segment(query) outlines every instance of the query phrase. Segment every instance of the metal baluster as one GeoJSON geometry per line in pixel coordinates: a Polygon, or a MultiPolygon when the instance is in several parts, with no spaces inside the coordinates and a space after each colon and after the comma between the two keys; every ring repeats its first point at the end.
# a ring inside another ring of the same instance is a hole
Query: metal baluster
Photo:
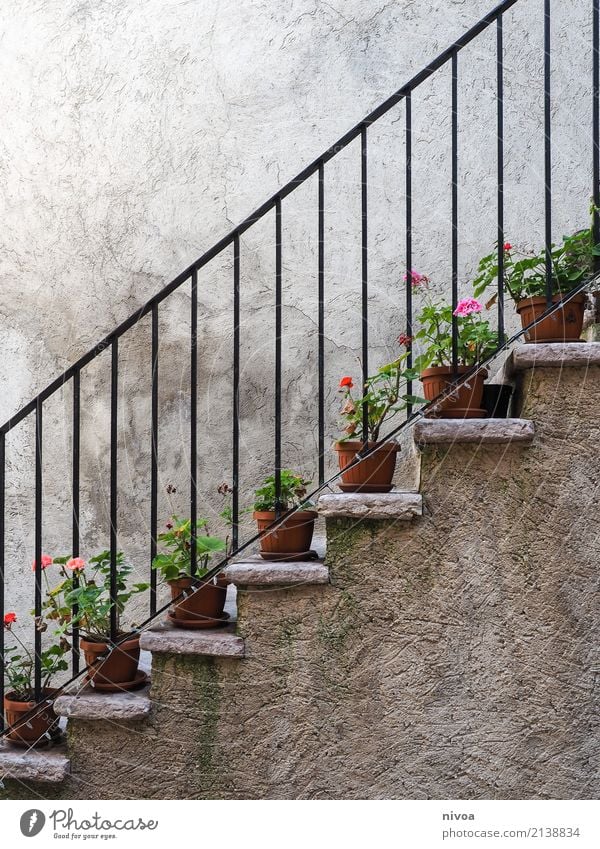
{"type": "Polygon", "coordinates": [[[452,56],[452,198],[452,325],[452,365],[454,376],[458,374],[458,319],[454,314],[458,301],[458,55],[455,51],[452,56]]]}
{"type": "Polygon", "coordinates": [[[118,491],[117,468],[118,444],[118,339],[114,339],[111,344],[111,426],[110,449],[110,599],[111,603],[110,618],[110,639],[113,644],[118,640],[119,621],[117,603],[118,588],[117,571],[117,503],[118,491]]]}
{"type": "MultiPolygon", "coordinates": [[[[5,610],[5,485],[6,481],[5,470],[5,450],[6,438],[3,430],[0,434],[0,619],[3,624],[4,620],[5,610]]],[[[4,674],[0,678],[0,731],[3,731],[5,727],[4,716],[4,674]]],[[[0,627],[0,657],[4,657],[4,627],[0,627]]]]}
{"type": "Polygon", "coordinates": [[[505,336],[504,315],[504,246],[505,242],[504,229],[504,81],[503,64],[504,60],[503,51],[503,20],[501,15],[497,20],[497,219],[498,259],[497,296],[497,314],[499,345],[503,344],[505,336]]]}
{"type": "MultiPolygon", "coordinates": [[[[76,371],[73,377],[73,407],[72,430],[72,555],[75,558],[80,556],[80,372],[76,371]]],[[[72,666],[73,674],[77,674],[79,670],[80,655],[79,646],[79,629],[77,624],[78,606],[75,602],[72,607],[73,624],[72,631],[72,666]]],[[[79,585],[79,579],[77,571],[73,571],[73,588],[77,589],[79,585]]]]}
{"type": "MultiPolygon", "coordinates": [[[[367,128],[365,124],[361,128],[361,217],[362,221],[361,232],[362,276],[362,373],[363,395],[366,391],[366,384],[368,377],[368,296],[368,171],[367,148],[367,128]]],[[[362,406],[362,422],[363,448],[367,450],[369,439],[369,414],[368,403],[364,402],[362,406]]]]}
{"type": "Polygon", "coordinates": [[[276,281],[275,304],[275,459],[275,500],[276,516],[279,516],[281,508],[281,404],[282,354],[281,347],[282,325],[282,236],[281,213],[281,201],[278,197],[276,204],[276,281]]]}
{"type": "Polygon", "coordinates": [[[190,551],[190,567],[191,575],[195,575],[197,570],[197,312],[198,308],[197,287],[197,272],[195,268],[192,273],[191,284],[191,366],[190,374],[191,394],[190,415],[191,419],[190,424],[190,518],[191,528],[190,551]]]}
{"type": "MultiPolygon", "coordinates": [[[[412,312],[413,308],[412,299],[412,193],[412,102],[410,91],[405,99],[405,172],[406,188],[405,193],[406,201],[406,334],[408,338],[407,345],[407,367],[412,369],[413,361],[413,351],[412,347],[413,325],[412,312]]],[[[407,381],[407,394],[413,394],[413,381],[407,381]]],[[[412,413],[412,404],[408,404],[407,409],[407,419],[412,413]]]]}
{"type": "Polygon", "coordinates": [[[552,218],[552,151],[551,128],[551,0],[544,0],[544,114],[545,136],[545,251],[546,283],[546,301],[549,308],[552,304],[552,218]]]}
{"type": "Polygon", "coordinates": [[[233,399],[232,466],[232,546],[234,551],[238,548],[239,540],[239,402],[240,380],[240,245],[239,238],[237,234],[234,239],[234,277],[233,300],[233,399]]]}
{"type": "Polygon", "coordinates": [[[318,463],[319,486],[325,481],[325,450],[324,443],[325,421],[324,390],[324,365],[325,361],[324,338],[324,323],[325,319],[324,302],[324,174],[324,165],[320,164],[318,174],[318,450],[319,454],[318,463]]]}
{"type": "MultiPolygon", "coordinates": [[[[593,201],[594,205],[592,229],[594,244],[600,244],[600,214],[596,211],[600,205],[600,0],[593,0],[593,104],[592,108],[593,136],[593,201]]],[[[600,269],[600,257],[595,256],[594,261],[594,267],[596,274],[600,269]]]]}
{"type": "Polygon", "coordinates": [[[41,701],[41,692],[42,676],[41,667],[42,633],[40,628],[42,600],[42,498],[43,475],[42,464],[43,417],[42,402],[39,396],[36,401],[35,428],[35,522],[34,545],[34,560],[35,564],[34,575],[35,581],[34,604],[34,698],[35,703],[41,701]]]}
{"type": "MultiPolygon", "coordinates": [[[[150,561],[152,565],[157,553],[158,499],[158,414],[159,364],[158,360],[159,352],[159,335],[158,306],[154,304],[152,310],[152,339],[151,362],[151,479],[150,532],[151,536],[150,547],[150,561]]],[[[150,574],[150,609],[152,616],[157,611],[157,571],[151,567],[150,574]]]]}

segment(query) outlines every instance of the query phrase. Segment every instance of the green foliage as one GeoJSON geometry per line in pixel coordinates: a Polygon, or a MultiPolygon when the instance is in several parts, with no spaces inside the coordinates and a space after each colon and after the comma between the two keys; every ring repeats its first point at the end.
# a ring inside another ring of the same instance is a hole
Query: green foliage
{"type": "MultiPolygon", "coordinates": [[[[24,644],[15,632],[11,628],[11,636],[15,639],[16,645],[5,647],[3,662],[4,677],[7,685],[6,691],[12,691],[16,700],[26,702],[35,700],[35,683],[34,656],[24,644]]],[[[42,676],[41,681],[42,691],[51,686],[52,680],[59,672],[68,670],[68,663],[63,657],[70,647],[66,641],[62,640],[41,652],[40,656],[42,676]]]]}
{"type": "MultiPolygon", "coordinates": [[[[431,366],[450,366],[452,362],[452,309],[450,305],[429,301],[417,317],[420,328],[414,337],[425,346],[423,351],[415,360],[415,367],[418,373],[431,366]]],[[[498,333],[490,327],[489,321],[482,318],[482,312],[472,312],[469,316],[457,316],[458,337],[457,342],[458,364],[466,366],[472,366],[485,359],[493,353],[498,346],[498,333]]]]}
{"type": "Polygon", "coordinates": [[[255,500],[253,509],[258,512],[274,511],[278,508],[284,511],[297,507],[310,506],[305,500],[306,492],[312,481],[306,480],[298,473],[289,469],[281,469],[280,476],[280,494],[279,505],[276,505],[275,476],[268,476],[263,483],[255,492],[255,500]]]}
{"type": "Polygon", "coordinates": [[[116,606],[118,627],[127,604],[133,595],[146,591],[149,587],[148,583],[142,582],[129,585],[128,580],[133,570],[132,564],[125,559],[123,552],[116,552],[116,583],[117,593],[116,602],[110,602],[110,551],[106,550],[90,558],[84,569],[68,570],[69,557],[54,558],[54,563],[62,566],[60,573],[63,579],[61,583],[48,591],[42,609],[45,619],[56,621],[59,625],[58,633],[67,633],[76,625],[82,634],[92,639],[106,639],[110,633],[111,610],[116,606]],[[73,610],[76,605],[77,611],[74,615],[73,610]]]}
{"type": "MultiPolygon", "coordinates": [[[[552,274],[552,294],[567,293],[587,278],[592,276],[596,257],[600,256],[600,244],[594,243],[593,230],[588,228],[563,237],[561,245],[551,244],[552,274]]],[[[525,298],[546,296],[546,250],[530,255],[523,254],[519,260],[511,246],[504,246],[504,279],[506,288],[513,300],[517,302],[525,298]]],[[[482,258],[479,263],[477,276],[474,281],[474,291],[476,297],[480,296],[491,286],[497,287],[498,271],[498,250],[482,258]]]]}
{"type": "Polygon", "coordinates": [[[404,367],[409,354],[404,353],[398,359],[379,368],[377,373],[367,379],[363,396],[357,399],[352,396],[352,384],[344,386],[344,381],[339,385],[345,399],[341,412],[345,426],[341,442],[353,439],[365,441],[363,430],[363,405],[367,404],[368,418],[368,428],[367,441],[377,442],[384,422],[389,421],[400,412],[406,410],[407,406],[423,403],[424,399],[402,391],[408,381],[418,379],[418,370],[404,367]]]}
{"type": "MultiPolygon", "coordinates": [[[[158,536],[158,540],[163,546],[165,550],[154,558],[152,568],[160,572],[165,581],[175,580],[181,577],[191,577],[191,554],[192,524],[191,519],[180,519],[174,515],[167,526],[167,531],[158,536]]],[[[226,550],[226,542],[208,534],[208,523],[206,519],[199,519],[196,525],[196,552],[197,556],[196,575],[202,578],[209,570],[209,562],[214,553],[226,550]],[[198,534],[201,530],[205,534],[198,534]]]]}

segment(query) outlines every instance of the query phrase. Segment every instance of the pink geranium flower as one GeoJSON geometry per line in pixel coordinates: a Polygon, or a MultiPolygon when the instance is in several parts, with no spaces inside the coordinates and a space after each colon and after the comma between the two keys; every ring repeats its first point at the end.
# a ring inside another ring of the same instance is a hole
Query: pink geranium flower
{"type": "Polygon", "coordinates": [[[84,569],[86,564],[82,558],[76,557],[77,558],[72,558],[66,562],[66,568],[67,568],[73,571],[80,571],[84,569]]]}
{"type": "Polygon", "coordinates": [[[465,298],[459,302],[453,314],[454,316],[463,317],[467,317],[472,314],[482,312],[483,306],[479,301],[474,298],[465,298]]]}
{"type": "MultiPolygon", "coordinates": [[[[41,559],[41,569],[43,570],[53,564],[53,559],[51,556],[42,554],[41,559]]],[[[32,562],[32,571],[35,571],[36,567],[36,563],[35,558],[32,562]]]]}
{"type": "Polygon", "coordinates": [[[403,279],[405,283],[410,279],[411,284],[414,289],[421,286],[426,286],[430,282],[427,276],[418,272],[414,270],[411,270],[410,273],[405,273],[403,279]]]}

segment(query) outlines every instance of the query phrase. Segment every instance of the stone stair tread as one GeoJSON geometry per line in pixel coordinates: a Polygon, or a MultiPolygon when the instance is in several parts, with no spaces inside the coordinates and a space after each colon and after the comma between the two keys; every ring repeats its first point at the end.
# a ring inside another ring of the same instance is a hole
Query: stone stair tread
{"type": "Polygon", "coordinates": [[[329,571],[321,559],[291,562],[280,561],[276,562],[263,560],[259,555],[250,555],[243,561],[237,561],[227,566],[221,573],[223,578],[233,583],[244,586],[253,585],[271,585],[292,586],[302,584],[325,584],[329,582],[329,571]]]}
{"type": "Polygon", "coordinates": [[[579,367],[587,367],[593,365],[600,365],[600,342],[575,342],[571,343],[539,343],[523,344],[515,347],[507,361],[504,372],[509,376],[523,370],[536,367],[556,368],[579,367]]]}
{"type": "Polygon", "coordinates": [[[235,624],[229,624],[224,627],[199,630],[187,630],[174,627],[169,621],[161,621],[142,633],[140,645],[142,649],[157,653],[166,653],[182,655],[199,655],[221,657],[243,657],[245,653],[245,641],[235,633],[235,624]]]}
{"type": "Polygon", "coordinates": [[[49,783],[57,783],[63,781],[70,773],[70,761],[66,754],[66,747],[62,745],[46,749],[29,749],[14,746],[7,742],[0,742],[0,778],[49,783]]]}
{"type": "Polygon", "coordinates": [[[60,716],[96,720],[136,720],[145,718],[150,714],[151,702],[149,697],[150,685],[148,684],[136,691],[112,693],[102,693],[95,691],[89,684],[77,693],[64,693],[57,698],[54,704],[55,712],[60,716]]]}
{"type": "Polygon", "coordinates": [[[422,497],[418,492],[408,491],[392,491],[388,493],[328,493],[321,496],[318,501],[317,509],[321,515],[330,518],[385,519],[408,521],[422,515],[422,497]]]}
{"type": "Polygon", "coordinates": [[[489,444],[507,444],[517,442],[531,442],[535,435],[535,424],[528,419],[512,418],[448,419],[430,419],[424,418],[416,422],[413,429],[414,439],[418,446],[445,444],[461,444],[466,443],[489,444]]]}

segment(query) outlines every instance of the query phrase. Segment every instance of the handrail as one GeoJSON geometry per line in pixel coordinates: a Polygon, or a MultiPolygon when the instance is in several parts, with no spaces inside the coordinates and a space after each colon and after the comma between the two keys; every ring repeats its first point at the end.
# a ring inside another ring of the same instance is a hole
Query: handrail
{"type": "Polygon", "coordinates": [[[275,208],[276,204],[295,190],[353,141],[359,137],[366,127],[372,125],[431,76],[520,0],[505,0],[492,10],[386,100],[350,129],[323,153],[314,160],[183,271],[80,358],[0,426],[0,433],[7,433],[31,413],[35,411],[37,403],[42,402],[52,395],[126,332],[134,326],[168,296],[190,279],[192,275],[217,256],[266,214],[275,208]]]}

